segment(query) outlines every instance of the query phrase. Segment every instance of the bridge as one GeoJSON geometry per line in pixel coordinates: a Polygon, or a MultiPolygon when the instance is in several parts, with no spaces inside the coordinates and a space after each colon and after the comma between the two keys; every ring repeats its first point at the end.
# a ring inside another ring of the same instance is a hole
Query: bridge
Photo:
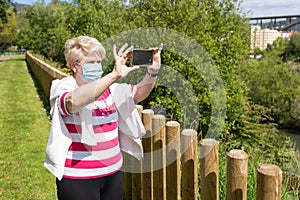
{"type": "Polygon", "coordinates": [[[289,15],[275,16],[255,17],[250,17],[249,20],[250,20],[250,24],[255,25],[259,25],[263,28],[268,28],[276,30],[285,31],[293,31],[300,32],[300,14],[298,15],[289,15]]]}

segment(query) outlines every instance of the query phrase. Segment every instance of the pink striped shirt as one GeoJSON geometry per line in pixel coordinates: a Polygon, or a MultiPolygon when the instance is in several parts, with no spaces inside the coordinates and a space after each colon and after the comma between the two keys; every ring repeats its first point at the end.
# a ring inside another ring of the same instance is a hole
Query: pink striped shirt
{"type": "Polygon", "coordinates": [[[67,112],[65,101],[65,98],[69,92],[62,93],[59,98],[58,103],[59,109],[65,124],[72,138],[72,143],[68,151],[64,169],[64,177],[74,179],[85,179],[103,177],[115,173],[121,169],[123,162],[122,154],[119,147],[118,130],[118,117],[115,104],[114,103],[109,88],[94,102],[94,106],[92,110],[93,124],[94,132],[98,142],[96,146],[91,146],[81,143],[81,133],[82,133],[79,113],[71,114],[67,112]]]}

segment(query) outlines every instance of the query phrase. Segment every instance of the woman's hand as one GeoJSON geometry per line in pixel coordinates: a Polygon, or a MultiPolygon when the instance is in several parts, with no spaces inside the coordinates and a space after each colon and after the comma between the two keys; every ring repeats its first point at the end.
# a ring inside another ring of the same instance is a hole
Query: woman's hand
{"type": "Polygon", "coordinates": [[[120,49],[117,53],[115,44],[114,46],[113,44],[113,53],[115,62],[114,66],[114,70],[113,70],[116,74],[118,79],[120,79],[128,75],[130,72],[139,68],[139,66],[135,66],[129,67],[126,66],[126,63],[131,54],[133,47],[131,47],[127,48],[128,44],[126,42],[120,49]]]}
{"type": "Polygon", "coordinates": [[[161,52],[163,48],[163,44],[161,43],[159,48],[151,48],[149,49],[153,51],[153,64],[147,67],[148,72],[152,74],[157,74],[160,69],[161,65],[161,52]]]}

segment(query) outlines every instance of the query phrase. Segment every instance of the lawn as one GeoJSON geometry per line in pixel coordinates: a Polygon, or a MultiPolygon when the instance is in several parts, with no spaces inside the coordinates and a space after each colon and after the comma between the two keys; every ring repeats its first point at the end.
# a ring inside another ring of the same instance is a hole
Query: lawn
{"type": "Polygon", "coordinates": [[[43,166],[45,155],[45,149],[50,125],[50,121],[42,102],[38,94],[38,90],[35,86],[34,82],[27,68],[24,55],[0,63],[0,140],[0,199],[7,200],[22,199],[26,200],[56,199],[55,178],[43,166]]]}

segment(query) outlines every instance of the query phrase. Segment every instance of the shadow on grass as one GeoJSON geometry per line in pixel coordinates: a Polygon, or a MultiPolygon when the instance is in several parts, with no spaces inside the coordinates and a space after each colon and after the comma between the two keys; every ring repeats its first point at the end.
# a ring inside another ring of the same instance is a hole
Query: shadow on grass
{"type": "Polygon", "coordinates": [[[31,70],[29,66],[29,65],[26,60],[25,60],[28,71],[31,76],[35,86],[37,92],[41,101],[42,101],[44,109],[46,110],[46,114],[50,117],[50,102],[48,98],[46,96],[43,90],[39,81],[32,71],[31,70]]]}

